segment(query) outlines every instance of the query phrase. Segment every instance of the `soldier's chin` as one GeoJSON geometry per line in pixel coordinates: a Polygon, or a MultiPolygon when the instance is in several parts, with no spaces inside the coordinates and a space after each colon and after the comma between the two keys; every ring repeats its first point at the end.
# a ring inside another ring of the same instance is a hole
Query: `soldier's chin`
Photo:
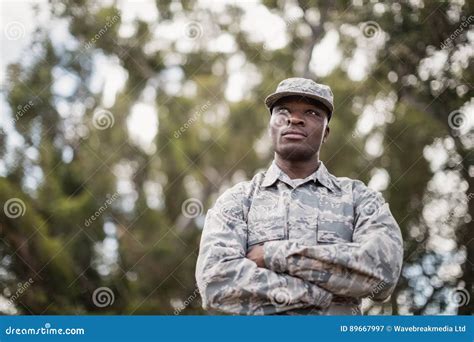
{"type": "Polygon", "coordinates": [[[292,161],[301,161],[308,160],[312,158],[316,152],[306,146],[305,147],[301,146],[280,146],[276,151],[276,152],[282,159],[292,161]]]}

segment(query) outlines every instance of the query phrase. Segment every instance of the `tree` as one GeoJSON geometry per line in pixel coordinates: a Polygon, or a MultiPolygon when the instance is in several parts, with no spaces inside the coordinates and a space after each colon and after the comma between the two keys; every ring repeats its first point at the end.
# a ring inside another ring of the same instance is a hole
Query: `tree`
{"type": "MultiPolygon", "coordinates": [[[[0,203],[11,209],[0,218],[1,281],[5,288],[4,294],[21,313],[43,314],[92,312],[134,314],[202,313],[194,281],[194,269],[203,217],[220,192],[242,179],[250,179],[257,170],[266,167],[272,158],[266,127],[269,116],[262,101],[282,79],[296,75],[310,77],[332,86],[337,108],[331,122],[331,134],[321,157],[335,175],[357,178],[366,182],[383,179],[381,189],[402,229],[406,241],[405,268],[398,287],[390,302],[382,304],[364,303],[368,313],[454,313],[452,291],[457,288],[472,295],[474,248],[472,231],[472,129],[466,122],[472,78],[470,38],[464,23],[469,22],[470,5],[451,2],[432,2],[422,4],[336,1],[332,3],[309,1],[288,2],[266,1],[256,15],[251,5],[204,6],[194,1],[172,2],[156,1],[157,19],[127,19],[127,9],[86,1],[51,1],[52,26],[39,28],[32,43],[33,62],[20,61],[8,67],[6,93],[12,126],[22,141],[21,148],[7,148],[5,131],[1,135],[0,151],[6,172],[0,177],[0,203]],[[276,17],[287,35],[287,44],[276,45],[276,35],[269,26],[271,40],[259,39],[243,25],[249,17],[254,21],[261,12],[276,17]],[[158,114],[157,134],[151,144],[141,144],[129,127],[135,113],[142,114],[148,109],[158,114]],[[338,36],[341,61],[326,75],[315,70],[325,54],[316,48],[330,35],[338,36]],[[433,185],[437,177],[455,177],[456,187],[443,193],[433,185]],[[431,150],[447,152],[447,159],[435,169],[426,154],[431,150]],[[361,78],[351,77],[351,69],[361,54],[368,65],[361,78]],[[449,214],[429,220],[425,212],[445,202],[449,214]],[[434,242],[440,236],[457,247],[443,253],[434,242]],[[113,81],[100,84],[105,65],[112,65],[113,81]],[[58,41],[51,32],[64,24],[68,38],[58,41]],[[32,287],[15,298],[19,282],[32,287]],[[435,58],[447,58],[439,71],[433,68],[435,58]],[[462,272],[448,272],[456,262],[462,263],[462,272]],[[122,73],[126,80],[122,88],[114,86],[122,73]],[[236,92],[241,88],[243,93],[229,101],[229,90],[236,92]],[[451,44],[444,44],[454,34],[451,44]]],[[[459,313],[473,313],[472,301],[459,306],[459,313]]]]}

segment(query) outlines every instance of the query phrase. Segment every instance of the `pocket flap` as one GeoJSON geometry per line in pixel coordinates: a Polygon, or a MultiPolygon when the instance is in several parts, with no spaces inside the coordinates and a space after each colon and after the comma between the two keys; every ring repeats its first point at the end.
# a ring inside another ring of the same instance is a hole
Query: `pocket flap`
{"type": "Polygon", "coordinates": [[[260,220],[256,222],[252,223],[248,222],[248,246],[257,244],[268,241],[277,240],[281,240],[285,238],[285,230],[283,225],[285,221],[283,218],[277,218],[273,217],[268,219],[260,220]]]}
{"type": "Polygon", "coordinates": [[[323,243],[337,243],[352,242],[353,226],[351,220],[326,220],[323,218],[318,219],[317,237],[317,241],[323,243]]]}

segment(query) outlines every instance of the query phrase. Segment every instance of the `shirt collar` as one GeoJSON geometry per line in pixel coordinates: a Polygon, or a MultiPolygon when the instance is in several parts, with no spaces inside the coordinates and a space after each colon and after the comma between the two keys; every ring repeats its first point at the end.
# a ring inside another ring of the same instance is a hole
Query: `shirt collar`
{"type": "Polygon", "coordinates": [[[340,190],[336,177],[329,173],[329,172],[323,162],[321,160],[320,165],[316,171],[312,174],[314,182],[318,182],[317,181],[330,190],[330,191],[335,192],[338,187],[340,190]]]}
{"type": "MultiPolygon", "coordinates": [[[[319,166],[317,170],[307,177],[311,179],[316,183],[320,182],[319,183],[334,193],[339,186],[336,184],[335,177],[331,175],[327,169],[322,161],[321,161],[319,166]]],[[[274,160],[270,166],[267,170],[262,185],[264,187],[268,187],[274,184],[278,180],[285,181],[289,180],[289,176],[287,175],[277,166],[274,160]]]]}
{"type": "Polygon", "coordinates": [[[268,187],[274,184],[277,179],[281,178],[282,174],[284,174],[282,170],[276,165],[275,161],[273,161],[270,166],[267,170],[265,174],[265,177],[262,183],[263,188],[264,187],[268,187]]]}

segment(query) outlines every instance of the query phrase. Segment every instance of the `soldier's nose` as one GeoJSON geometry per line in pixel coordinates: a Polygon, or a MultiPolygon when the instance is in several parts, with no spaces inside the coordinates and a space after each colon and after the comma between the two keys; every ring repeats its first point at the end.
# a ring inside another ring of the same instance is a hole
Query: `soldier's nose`
{"type": "Polygon", "coordinates": [[[305,121],[300,118],[296,116],[292,116],[288,118],[288,122],[287,122],[288,124],[299,125],[304,125],[305,121]]]}

